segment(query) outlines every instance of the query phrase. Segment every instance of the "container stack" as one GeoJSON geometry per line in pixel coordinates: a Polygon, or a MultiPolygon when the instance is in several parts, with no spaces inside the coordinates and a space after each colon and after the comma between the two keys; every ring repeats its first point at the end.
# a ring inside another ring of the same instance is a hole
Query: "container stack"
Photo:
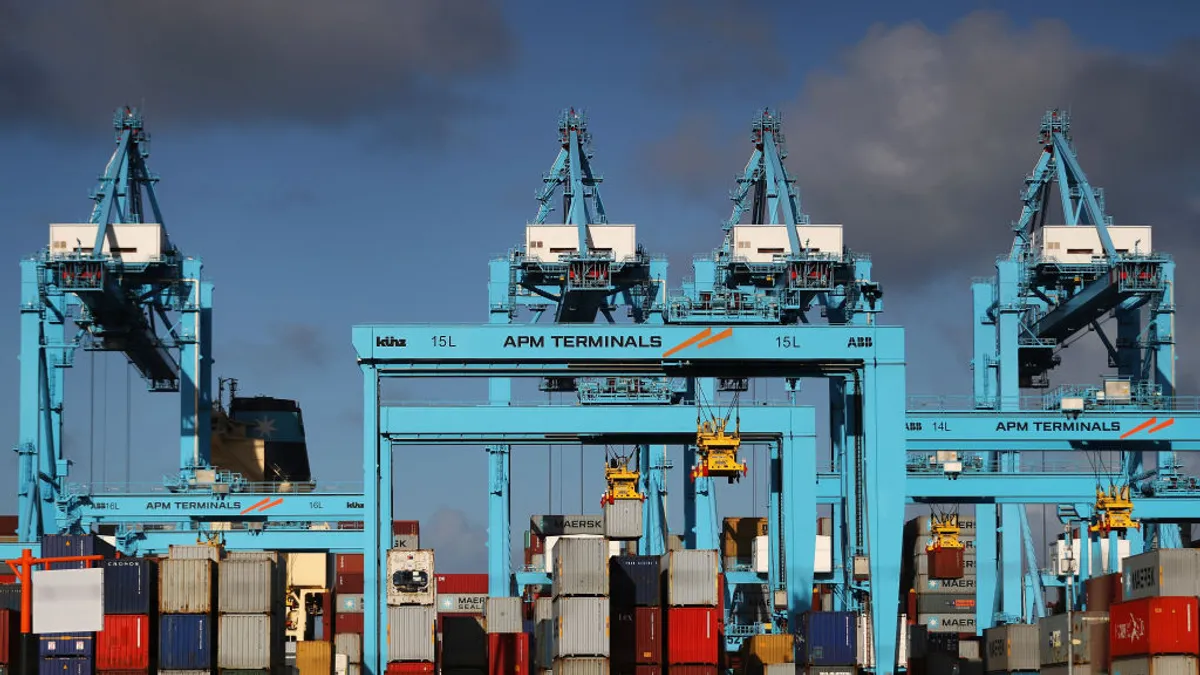
{"type": "Polygon", "coordinates": [[[159,608],[157,603],[158,569],[155,561],[143,558],[122,558],[101,561],[99,566],[104,569],[104,629],[96,635],[97,647],[95,670],[101,673],[120,672],[126,674],[150,672],[156,666],[157,654],[152,654],[151,645],[158,643],[159,608]]]}
{"type": "Polygon", "coordinates": [[[752,567],[754,560],[754,549],[757,538],[761,536],[766,536],[768,532],[768,518],[734,517],[728,517],[723,520],[720,542],[724,568],[729,570],[748,569],[752,567]]]}
{"type": "MultiPolygon", "coordinates": [[[[61,675],[82,675],[94,672],[96,663],[96,641],[94,632],[74,634],[48,634],[39,636],[38,656],[41,662],[39,669],[61,675]]],[[[41,555],[48,557],[58,557],[100,555],[107,559],[114,558],[116,553],[112,545],[95,534],[81,535],[45,535],[41,540],[41,555]]],[[[47,566],[51,570],[83,569],[91,565],[81,561],[52,563],[47,566]]]]}
{"type": "Polygon", "coordinates": [[[638,669],[661,668],[663,652],[663,630],[660,561],[658,556],[618,556],[610,559],[610,595],[611,659],[614,670],[621,672],[633,672],[638,669]]]}
{"type": "Polygon", "coordinates": [[[168,558],[159,562],[159,641],[158,668],[160,673],[167,671],[212,671],[217,665],[213,656],[216,635],[215,616],[218,581],[216,567],[220,552],[219,548],[207,546],[180,547],[171,546],[168,558]]]}
{"type": "Polygon", "coordinates": [[[1109,659],[1109,615],[1107,611],[1089,611],[1055,615],[1039,620],[1041,675],[1090,675],[1106,672],[1109,659]],[[1068,664],[1073,664],[1073,668],[1068,669],[1068,664]]]}
{"type": "Polygon", "coordinates": [[[1200,634],[1197,627],[1198,596],[1200,592],[1200,549],[1159,549],[1125,559],[1122,572],[1124,601],[1112,604],[1110,608],[1110,673],[1125,675],[1173,673],[1196,673],[1200,667],[1200,634]]]}
{"type": "Polygon", "coordinates": [[[802,615],[796,636],[796,662],[806,668],[809,673],[826,673],[847,671],[852,672],[856,671],[858,654],[857,617],[853,612],[809,612],[802,615]]]}
{"type": "Polygon", "coordinates": [[[346,675],[361,675],[362,663],[362,635],[354,633],[337,633],[334,638],[334,643],[335,658],[344,657],[346,661],[346,675]]]}
{"type": "MultiPolygon", "coordinates": [[[[931,518],[922,517],[910,520],[906,528],[909,535],[906,539],[912,541],[912,588],[915,595],[915,607],[910,607],[910,611],[915,611],[918,623],[927,626],[930,632],[959,633],[976,633],[976,553],[975,549],[976,527],[973,519],[959,518],[960,533],[958,539],[963,545],[961,578],[937,578],[955,570],[932,570],[926,547],[932,536],[931,518]]],[[[947,554],[955,559],[949,561],[934,559],[934,564],[948,567],[956,564],[958,553],[947,554]]]]}
{"type": "Polygon", "coordinates": [[[18,658],[20,651],[20,613],[4,607],[0,598],[0,675],[14,675],[20,672],[20,664],[18,658]]]}
{"type": "Polygon", "coordinates": [[[438,662],[443,671],[469,675],[486,672],[488,667],[488,637],[484,624],[484,615],[487,604],[488,574],[446,574],[436,576],[438,596],[437,615],[440,649],[438,662]]]}
{"type": "Polygon", "coordinates": [[[434,551],[393,549],[387,552],[387,576],[385,580],[388,618],[387,638],[388,661],[410,664],[417,668],[433,667],[436,657],[437,598],[434,565],[434,551]]]}
{"type": "Polygon", "coordinates": [[[529,649],[528,635],[524,633],[523,602],[522,597],[490,597],[486,599],[485,622],[488,638],[487,652],[490,673],[528,673],[529,649]]]}
{"type": "Polygon", "coordinates": [[[333,583],[334,597],[334,613],[332,625],[326,627],[323,637],[328,638],[341,633],[362,635],[364,628],[362,609],[362,599],[364,588],[364,563],[362,554],[336,554],[334,558],[333,583]]]}
{"type": "Polygon", "coordinates": [[[664,621],[667,638],[665,652],[668,670],[673,670],[678,666],[696,666],[688,672],[716,674],[723,648],[723,606],[720,574],[716,550],[675,550],[663,555],[660,560],[660,572],[665,583],[666,616],[664,621]]]}
{"type": "MultiPolygon", "coordinates": [[[[875,666],[875,647],[872,618],[869,613],[863,613],[858,616],[858,624],[856,630],[856,653],[857,665],[861,668],[871,670],[877,670],[875,666]]],[[[907,615],[901,614],[898,618],[897,624],[898,628],[896,643],[897,647],[897,667],[904,668],[908,663],[910,651],[908,622],[907,615]]]]}
{"type": "Polygon", "coordinates": [[[218,575],[217,668],[223,671],[270,671],[283,662],[283,592],[277,554],[265,552],[243,552],[229,556],[217,564],[218,575]]]}
{"type": "Polygon", "coordinates": [[[537,597],[534,602],[534,667],[540,675],[552,675],[554,666],[555,628],[552,597],[537,597]]]}
{"type": "Polygon", "coordinates": [[[610,622],[608,542],[601,538],[571,538],[557,541],[552,580],[552,609],[554,625],[554,671],[556,675],[592,675],[598,673],[607,673],[610,654],[610,622]]]}
{"type": "Polygon", "coordinates": [[[1003,673],[1036,672],[1040,669],[1039,625],[1027,624],[1009,624],[986,629],[984,636],[985,658],[985,668],[988,673],[1003,673]]]}

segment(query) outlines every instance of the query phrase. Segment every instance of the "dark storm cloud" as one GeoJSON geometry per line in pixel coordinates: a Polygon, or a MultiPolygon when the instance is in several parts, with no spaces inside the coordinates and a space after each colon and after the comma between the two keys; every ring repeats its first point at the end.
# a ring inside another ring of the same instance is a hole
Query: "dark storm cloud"
{"type": "Polygon", "coordinates": [[[65,0],[25,4],[6,0],[0,11],[0,99],[5,101],[0,118],[12,122],[94,127],[96,116],[108,114],[116,105],[145,103],[157,122],[218,124],[271,121],[342,122],[395,113],[410,121],[414,110],[428,113],[456,98],[452,88],[462,80],[507,64],[512,52],[511,37],[495,4],[489,0],[363,0],[351,3],[305,0],[242,2],[224,0],[184,3],[126,0],[99,3],[65,0]]]}

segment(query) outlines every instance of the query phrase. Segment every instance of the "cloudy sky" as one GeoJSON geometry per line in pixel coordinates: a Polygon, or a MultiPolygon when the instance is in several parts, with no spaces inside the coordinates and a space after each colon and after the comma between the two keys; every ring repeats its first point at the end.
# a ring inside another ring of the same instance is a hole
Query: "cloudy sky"
{"type": "MultiPolygon", "coordinates": [[[[1200,142],[1200,10],[1181,0],[1127,3],[937,2],[820,4],[665,0],[554,5],[456,0],[155,3],[141,0],[24,2],[0,1],[0,148],[11,282],[0,287],[10,329],[0,332],[0,352],[18,354],[18,259],[47,245],[47,223],[87,220],[90,192],[112,149],[111,110],[125,104],[142,106],[153,140],[151,161],[171,238],[188,254],[202,257],[215,289],[215,373],[240,378],[242,391],[297,398],[303,405],[314,467],[325,482],[360,481],[360,470],[344,456],[359,452],[361,407],[349,331],[353,323],[484,321],[487,260],[522,242],[522,226],[536,211],[533,194],[555,154],[559,109],[578,105],[589,114],[610,220],[636,223],[647,249],[670,256],[673,287],[689,273],[689,260],[718,246],[732,180],[749,155],[749,119],[762,106],[780,110],[805,211],[817,222],[844,223],[848,246],[873,254],[890,322],[908,326],[910,394],[961,394],[969,391],[969,278],[990,273],[992,262],[1009,244],[1008,223],[1019,214],[1018,189],[1037,156],[1037,125],[1046,107],[1070,107],[1081,161],[1119,224],[1155,224],[1155,245],[1178,257],[1182,288],[1200,257],[1200,142]]],[[[155,483],[178,462],[174,396],[146,394],[119,357],[82,354],[68,378],[66,449],[76,478],[96,482],[155,483]]],[[[408,452],[397,475],[399,516],[423,519],[429,543],[452,551],[460,569],[482,568],[486,462],[481,450],[461,448],[462,461],[439,452],[408,452]]],[[[544,448],[519,455],[513,513],[594,511],[601,490],[599,456],[590,454],[581,495],[578,449],[567,449],[549,470],[544,448]],[[552,495],[546,488],[547,474],[563,476],[552,495]]],[[[1058,379],[1094,382],[1105,366],[1090,338],[1071,351],[1058,379]]],[[[16,442],[17,359],[0,366],[0,426],[16,442]]],[[[762,512],[760,483],[721,492],[726,513],[762,512]]],[[[1181,393],[1197,395],[1196,361],[1180,351],[1181,393]]],[[[1192,334],[1195,298],[1179,293],[1180,336],[1192,334]]],[[[439,398],[444,392],[405,388],[405,399],[439,398]]],[[[15,456],[0,456],[0,475],[13,475],[15,456]]],[[[682,470],[674,472],[671,491],[681,495],[682,470]]]]}

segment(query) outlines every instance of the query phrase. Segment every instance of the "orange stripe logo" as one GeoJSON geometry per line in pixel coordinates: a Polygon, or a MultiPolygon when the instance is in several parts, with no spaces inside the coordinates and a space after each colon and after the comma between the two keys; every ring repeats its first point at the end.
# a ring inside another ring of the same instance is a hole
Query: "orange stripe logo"
{"type": "Polygon", "coordinates": [[[726,329],[715,335],[712,334],[712,328],[706,328],[702,331],[672,348],[663,354],[663,358],[667,358],[676,353],[694,344],[700,349],[708,346],[732,336],[733,332],[733,327],[726,329]]]}
{"type": "Polygon", "coordinates": [[[243,515],[253,512],[264,512],[282,503],[284,498],[278,498],[272,501],[271,498],[267,497],[241,511],[242,516],[243,515]]]}
{"type": "Polygon", "coordinates": [[[1131,429],[1120,436],[1122,440],[1139,433],[1144,430],[1149,434],[1151,434],[1171,426],[1176,422],[1172,417],[1160,422],[1157,417],[1153,417],[1131,429]]]}

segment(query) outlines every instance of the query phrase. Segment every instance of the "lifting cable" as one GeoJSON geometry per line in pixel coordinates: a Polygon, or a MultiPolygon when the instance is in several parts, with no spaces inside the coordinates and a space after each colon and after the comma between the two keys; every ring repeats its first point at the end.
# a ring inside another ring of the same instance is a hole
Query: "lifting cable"
{"type": "Polygon", "coordinates": [[[131,380],[132,363],[126,369],[126,432],[125,465],[125,477],[126,491],[128,492],[130,487],[132,468],[131,459],[132,439],[131,380]]]}
{"type": "Polygon", "coordinates": [[[89,409],[89,490],[94,490],[96,461],[95,463],[95,409],[97,404],[96,397],[96,368],[95,357],[96,351],[91,351],[89,357],[90,394],[89,409]]]}

